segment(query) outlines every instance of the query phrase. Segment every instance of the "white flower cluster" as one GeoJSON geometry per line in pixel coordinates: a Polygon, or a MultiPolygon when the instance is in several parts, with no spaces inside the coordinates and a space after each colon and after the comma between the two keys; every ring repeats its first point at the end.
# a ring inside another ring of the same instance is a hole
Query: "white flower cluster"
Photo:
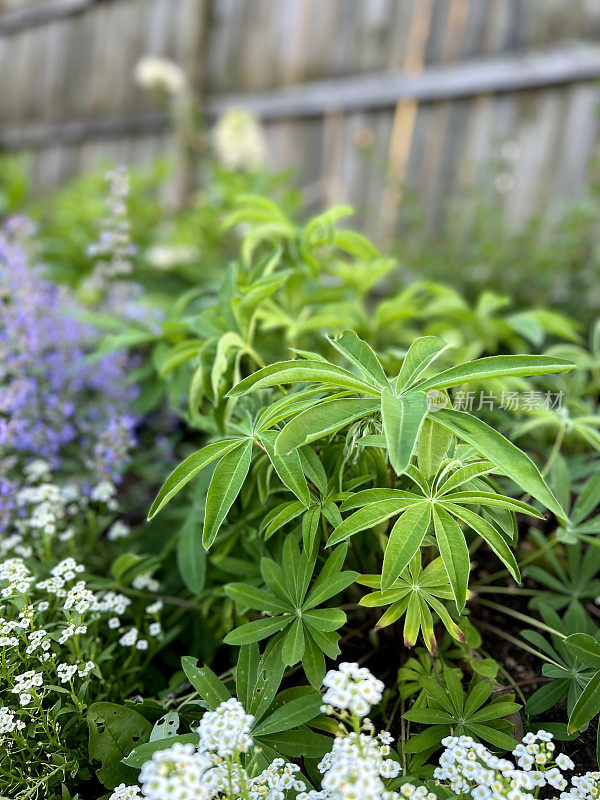
{"type": "Polygon", "coordinates": [[[343,710],[348,710],[360,717],[367,715],[372,705],[380,702],[385,687],[383,683],[372,675],[368,669],[359,667],[356,663],[343,662],[338,665],[338,670],[330,670],[326,675],[323,681],[323,685],[327,690],[323,697],[324,703],[323,711],[327,711],[327,705],[343,710]]]}
{"type": "Polygon", "coordinates": [[[16,730],[21,730],[26,727],[26,723],[24,721],[16,719],[16,713],[7,707],[0,707],[0,734],[11,733],[16,730]]]}
{"type": "Polygon", "coordinates": [[[572,786],[568,792],[561,793],[560,800],[597,800],[600,795],[600,771],[588,772],[581,776],[576,776],[571,779],[572,786]]]}
{"type": "Polygon", "coordinates": [[[214,752],[223,757],[233,755],[234,752],[247,753],[253,742],[250,732],[254,721],[254,716],[246,713],[241,703],[236,698],[231,698],[220,704],[215,711],[204,714],[197,729],[200,739],[200,749],[214,752]]]}
{"type": "Polygon", "coordinates": [[[266,144],[263,130],[257,119],[250,113],[242,109],[233,109],[228,111],[219,118],[213,130],[213,142],[217,156],[224,166],[233,171],[246,171],[255,170],[263,164],[266,154],[266,144]]]}
{"type": "MultiPolygon", "coordinates": [[[[401,765],[390,756],[393,739],[387,731],[374,736],[372,723],[365,719],[362,724],[362,732],[345,732],[334,740],[332,750],[323,758],[318,767],[322,776],[322,790],[308,789],[298,767],[278,757],[257,776],[250,777],[240,765],[240,754],[249,752],[253,745],[251,730],[254,720],[237,699],[231,698],[219,705],[217,709],[204,714],[198,727],[199,741],[197,746],[177,743],[170,748],[155,752],[140,772],[141,793],[148,800],[164,800],[175,797],[179,800],[215,800],[219,798],[254,800],[336,800],[400,800],[400,795],[386,789],[384,780],[397,778],[401,765]]],[[[345,675],[353,687],[367,687],[366,696],[372,701],[381,696],[384,687],[365,669],[353,664],[343,664],[335,675],[345,675]]],[[[137,797],[136,788],[122,785],[115,790],[110,800],[137,797]]],[[[347,699],[355,698],[356,694],[348,694],[347,699]]],[[[436,800],[434,795],[425,800],[436,800]]]]}
{"type": "Polygon", "coordinates": [[[466,736],[448,737],[441,742],[446,747],[439,760],[440,766],[434,771],[434,777],[441,782],[448,781],[451,789],[458,794],[470,794],[474,800],[533,800],[540,788],[546,786],[562,791],[569,785],[561,770],[575,768],[572,760],[564,754],[555,754],[555,747],[550,733],[542,730],[536,734],[528,733],[512,753],[517,759],[517,766],[509,760],[495,756],[483,745],[466,736]]]}
{"type": "Polygon", "coordinates": [[[336,800],[378,800],[397,797],[396,793],[386,792],[383,779],[394,778],[400,773],[400,764],[392,759],[388,758],[392,737],[387,733],[382,733],[376,738],[370,734],[353,732],[345,736],[336,738],[332,750],[323,758],[318,767],[323,776],[322,787],[326,792],[325,797],[330,797],[336,800]]]}

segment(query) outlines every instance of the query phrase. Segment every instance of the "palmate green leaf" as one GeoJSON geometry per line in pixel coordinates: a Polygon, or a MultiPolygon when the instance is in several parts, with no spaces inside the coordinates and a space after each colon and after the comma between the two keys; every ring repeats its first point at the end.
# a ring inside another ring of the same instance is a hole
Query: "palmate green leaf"
{"type": "Polygon", "coordinates": [[[403,392],[410,387],[433,361],[436,357],[450,346],[437,336],[426,336],[419,338],[412,343],[405,357],[395,383],[397,393],[403,392]]]}
{"type": "Polygon", "coordinates": [[[324,609],[314,609],[302,612],[302,617],[312,628],[325,633],[331,633],[335,631],[346,622],[346,613],[340,609],[334,608],[326,608],[324,609]]]}
{"type": "Polygon", "coordinates": [[[303,471],[300,457],[296,449],[288,453],[275,452],[275,445],[278,434],[274,431],[263,431],[259,436],[260,441],[264,447],[273,466],[283,484],[295,494],[303,505],[308,508],[310,504],[310,494],[303,471]]]}
{"type": "Polygon", "coordinates": [[[409,465],[416,444],[420,429],[428,409],[426,394],[418,391],[395,397],[389,389],[384,388],[381,395],[381,412],[385,436],[391,464],[398,475],[402,474],[409,465]]]}
{"type": "Polygon", "coordinates": [[[291,605],[290,589],[287,583],[285,575],[280,565],[271,559],[263,557],[260,562],[260,566],[261,574],[266,585],[271,592],[283,602],[291,605]]]}
{"type": "Polygon", "coordinates": [[[499,470],[532,496],[536,498],[561,520],[566,520],[566,514],[548,487],[538,469],[528,456],[499,433],[477,418],[465,412],[443,409],[435,412],[435,420],[470,444],[487,459],[493,462],[499,470]]]}
{"type": "Polygon", "coordinates": [[[219,529],[239,493],[250,468],[252,456],[252,441],[247,440],[243,446],[224,456],[218,464],[213,475],[207,494],[202,542],[207,551],[216,538],[219,529]]]}
{"type": "Polygon", "coordinates": [[[267,540],[283,526],[297,517],[305,511],[305,506],[298,500],[288,502],[279,504],[272,509],[262,520],[258,531],[265,536],[267,540]]]}
{"type": "Polygon", "coordinates": [[[380,392],[372,384],[357,377],[347,370],[326,362],[299,359],[290,361],[280,362],[264,367],[241,381],[229,391],[228,396],[235,397],[260,389],[291,383],[314,382],[321,384],[359,392],[378,397],[380,392]]]}
{"type": "Polygon", "coordinates": [[[288,453],[294,449],[333,433],[349,424],[378,410],[380,405],[378,401],[363,399],[344,398],[327,400],[321,402],[293,417],[284,427],[277,439],[275,449],[277,453],[288,453]]]}
{"type": "Polygon", "coordinates": [[[206,466],[217,459],[222,457],[243,444],[243,440],[239,438],[230,438],[211,443],[187,458],[173,470],[161,488],[148,513],[148,519],[151,520],[173,496],[177,493],[199,472],[206,466]]]}
{"type": "Polygon", "coordinates": [[[346,330],[340,337],[333,339],[328,339],[332,346],[359,369],[367,379],[373,382],[381,388],[389,388],[389,382],[385,373],[376,355],[370,346],[363,340],[359,338],[355,332],[346,330]]]}
{"type": "Polygon", "coordinates": [[[457,608],[460,612],[465,607],[470,567],[469,552],[464,535],[458,524],[447,511],[435,504],[433,511],[433,519],[436,538],[441,556],[452,588],[457,608]]]}
{"type": "Polygon", "coordinates": [[[358,573],[353,571],[341,571],[343,566],[347,551],[347,545],[335,548],[325,563],[310,590],[303,605],[303,609],[308,610],[324,602],[345,589],[358,577],[358,573]]]}
{"type": "Polygon", "coordinates": [[[327,542],[330,547],[344,541],[360,531],[371,528],[397,514],[408,507],[415,504],[414,499],[395,499],[385,500],[365,506],[344,520],[332,533],[327,542]]]}
{"type": "Polygon", "coordinates": [[[346,511],[367,506],[389,500],[394,501],[407,500],[415,502],[419,502],[423,500],[423,496],[412,492],[397,489],[377,488],[372,488],[353,493],[343,501],[340,507],[341,511],[346,511]]]}
{"type": "Polygon", "coordinates": [[[591,679],[581,694],[574,707],[569,718],[567,729],[569,733],[573,733],[588,724],[594,717],[600,713],[600,670],[591,679]]]}
{"type": "Polygon", "coordinates": [[[381,580],[382,591],[388,589],[407,566],[420,547],[429,526],[431,517],[431,507],[429,503],[423,502],[412,506],[402,513],[392,529],[385,552],[381,580]]]}
{"type": "Polygon", "coordinates": [[[572,362],[557,358],[547,356],[525,355],[500,355],[481,358],[443,371],[419,384],[419,390],[426,391],[433,389],[444,389],[474,380],[481,380],[489,378],[528,376],[567,372],[573,370],[575,366],[572,362]]]}

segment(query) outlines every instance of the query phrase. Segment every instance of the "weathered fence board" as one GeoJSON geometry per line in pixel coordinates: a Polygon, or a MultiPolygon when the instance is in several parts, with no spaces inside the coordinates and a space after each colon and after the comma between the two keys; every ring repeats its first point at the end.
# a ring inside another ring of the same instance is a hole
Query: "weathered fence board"
{"type": "Polygon", "coordinates": [[[32,151],[32,178],[36,191],[47,190],[107,156],[141,164],[172,144],[164,114],[154,97],[134,84],[132,73],[138,60],[147,53],[172,59],[186,71],[195,90],[203,95],[209,118],[234,104],[250,109],[265,121],[272,164],[295,167],[311,207],[343,201],[359,206],[363,225],[382,234],[392,228],[407,189],[423,202],[434,225],[447,198],[478,181],[504,201],[509,218],[516,222],[554,197],[576,196],[585,184],[599,129],[596,106],[600,97],[600,3],[596,0],[341,0],[0,0],[0,148],[32,151]]]}

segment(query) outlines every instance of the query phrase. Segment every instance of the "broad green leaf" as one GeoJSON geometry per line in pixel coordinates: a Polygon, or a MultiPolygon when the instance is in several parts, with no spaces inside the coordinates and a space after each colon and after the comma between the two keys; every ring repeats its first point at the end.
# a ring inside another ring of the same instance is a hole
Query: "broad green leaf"
{"type": "Polygon", "coordinates": [[[392,529],[385,552],[382,571],[381,584],[382,591],[388,589],[408,565],[413,556],[419,549],[429,526],[431,513],[430,504],[425,502],[417,504],[403,512],[392,529]]]}
{"type": "Polygon", "coordinates": [[[189,656],[182,657],[182,668],[189,681],[200,696],[207,704],[209,708],[214,710],[219,704],[229,699],[231,695],[225,686],[208,666],[200,667],[197,666],[197,659],[189,656]]]}
{"type": "Polygon", "coordinates": [[[298,500],[282,503],[271,510],[262,520],[258,531],[265,536],[265,539],[269,539],[274,533],[286,524],[296,518],[305,510],[305,506],[298,500]]]}
{"type": "Polygon", "coordinates": [[[417,339],[411,345],[404,359],[399,374],[396,379],[396,389],[398,393],[403,392],[411,386],[419,377],[436,357],[449,346],[441,339],[435,336],[426,336],[417,339]]]}
{"type": "Polygon", "coordinates": [[[221,459],[215,470],[207,494],[202,542],[207,551],[214,541],[221,526],[239,493],[249,470],[252,457],[252,442],[247,440],[243,447],[230,452],[221,459]]]}
{"type": "Polygon", "coordinates": [[[416,503],[423,500],[422,495],[402,490],[379,488],[373,488],[353,493],[341,503],[340,510],[345,511],[389,500],[393,501],[404,500],[411,500],[416,503]]]}
{"type": "Polygon", "coordinates": [[[283,602],[292,605],[291,600],[290,593],[284,573],[279,564],[269,558],[263,557],[260,562],[260,568],[262,577],[270,592],[277,596],[283,602]]]}
{"type": "Polygon", "coordinates": [[[276,472],[284,485],[294,493],[307,509],[310,504],[310,495],[304,474],[299,454],[296,449],[288,453],[275,452],[275,445],[278,434],[274,431],[264,431],[259,437],[276,472]]]}
{"type": "Polygon", "coordinates": [[[594,675],[585,688],[576,703],[569,718],[568,725],[568,732],[573,733],[588,724],[600,711],[600,671],[594,675]]]}
{"type": "Polygon", "coordinates": [[[229,438],[208,445],[187,458],[173,470],[161,488],[148,513],[148,520],[152,519],[173,496],[178,492],[201,470],[211,462],[227,454],[244,443],[240,438],[229,438]]]}
{"type": "Polygon", "coordinates": [[[499,433],[477,418],[465,412],[442,409],[435,413],[435,419],[469,444],[498,467],[500,471],[541,502],[561,520],[566,520],[566,514],[546,484],[538,469],[528,456],[499,433]]]}
{"type": "Polygon", "coordinates": [[[425,391],[432,389],[443,389],[474,380],[483,380],[488,378],[526,376],[554,373],[568,372],[574,369],[574,364],[565,360],[546,356],[528,355],[502,355],[482,358],[445,370],[420,384],[418,389],[425,391]]]}
{"type": "Polygon", "coordinates": [[[328,338],[331,345],[336,348],[339,352],[359,369],[367,379],[373,382],[381,388],[389,387],[389,382],[379,361],[372,348],[353,331],[346,330],[340,337],[334,339],[328,338]]]}
{"type": "Polygon", "coordinates": [[[313,382],[361,392],[374,396],[379,396],[379,391],[369,383],[357,377],[350,372],[335,365],[316,360],[311,362],[303,359],[299,359],[270,365],[255,372],[241,381],[229,391],[229,396],[236,397],[260,389],[291,383],[313,382]]]}
{"type": "Polygon", "coordinates": [[[328,435],[336,432],[347,425],[378,410],[380,402],[363,399],[353,399],[347,398],[328,400],[324,401],[313,407],[302,412],[288,422],[279,435],[276,444],[276,453],[288,453],[292,450],[328,435]]]}
{"type": "Polygon", "coordinates": [[[441,556],[452,588],[456,604],[459,611],[463,609],[466,602],[470,565],[469,553],[463,532],[455,520],[442,508],[436,505],[433,510],[433,518],[436,538],[441,556]]]}
{"type": "Polygon", "coordinates": [[[274,613],[279,613],[292,610],[291,605],[276,598],[271,593],[248,584],[242,583],[229,583],[224,586],[225,593],[237,603],[243,607],[247,607],[262,611],[274,613]]]}
{"type": "Polygon", "coordinates": [[[389,389],[383,389],[381,396],[381,410],[384,432],[392,466],[398,475],[402,474],[409,465],[417,440],[422,423],[428,409],[426,395],[421,392],[412,392],[396,398],[389,389]]]}
{"type": "Polygon", "coordinates": [[[89,740],[88,745],[90,758],[102,763],[96,771],[97,778],[105,788],[112,789],[122,782],[131,783],[136,780],[136,772],[122,762],[140,741],[144,741],[149,737],[152,726],[144,717],[132,709],[108,702],[96,702],[89,706],[87,713],[87,721],[89,728],[89,740]]]}
{"type": "Polygon", "coordinates": [[[373,527],[399,513],[409,506],[414,505],[415,501],[411,499],[393,499],[374,503],[360,509],[346,519],[333,531],[328,540],[328,546],[333,546],[349,538],[357,532],[373,527]]]}
{"type": "Polygon", "coordinates": [[[358,572],[348,571],[341,572],[347,551],[347,546],[342,546],[335,549],[328,558],[314,582],[303,606],[304,609],[310,609],[326,601],[349,586],[358,576],[358,572]]]}

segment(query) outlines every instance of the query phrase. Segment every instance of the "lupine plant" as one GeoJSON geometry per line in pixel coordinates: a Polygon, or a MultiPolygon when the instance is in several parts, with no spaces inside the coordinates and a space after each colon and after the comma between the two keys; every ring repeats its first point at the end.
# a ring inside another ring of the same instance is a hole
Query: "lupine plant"
{"type": "Polygon", "coordinates": [[[136,238],[124,173],[116,171],[108,217],[95,220],[85,259],[100,262],[101,292],[78,280],[79,302],[25,264],[26,221],[10,222],[1,240],[2,308],[5,320],[0,410],[2,533],[0,544],[1,629],[0,796],[78,800],[181,797],[232,800],[376,800],[472,798],[476,800],[598,799],[593,740],[600,708],[596,515],[600,496],[597,474],[598,335],[593,331],[588,349],[576,324],[555,311],[516,308],[489,291],[470,303],[448,287],[421,280],[407,286],[399,269],[362,235],[342,225],[350,209],[334,209],[298,223],[272,200],[246,193],[210,207],[211,269],[202,274],[191,262],[140,304],[149,240],[136,238]],[[568,780],[575,762],[583,775],[568,780]]]}

